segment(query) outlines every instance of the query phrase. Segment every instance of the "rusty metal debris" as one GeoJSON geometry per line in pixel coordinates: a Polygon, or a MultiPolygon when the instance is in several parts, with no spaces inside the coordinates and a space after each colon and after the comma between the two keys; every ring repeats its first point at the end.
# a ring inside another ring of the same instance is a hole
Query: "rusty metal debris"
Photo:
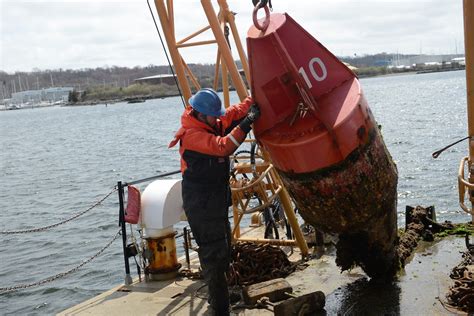
{"type": "Polygon", "coordinates": [[[466,236],[466,245],[469,250],[463,253],[461,263],[452,269],[450,276],[454,281],[454,284],[447,295],[448,303],[452,306],[457,308],[469,314],[474,313],[474,249],[471,249],[468,238],[466,236]]]}
{"type": "Polygon", "coordinates": [[[274,316],[298,315],[312,315],[316,314],[324,309],[325,303],[325,297],[324,293],[320,291],[316,291],[302,296],[296,296],[288,294],[290,298],[281,302],[275,303],[271,301],[268,297],[263,297],[256,302],[255,306],[259,308],[264,308],[274,312],[274,316]]]}
{"type": "Polygon", "coordinates": [[[236,242],[232,248],[232,261],[230,267],[229,279],[228,281],[230,285],[248,285],[277,278],[284,278],[296,270],[297,265],[289,261],[285,252],[278,247],[267,244],[257,244],[249,242],[236,242]]]}
{"type": "Polygon", "coordinates": [[[203,279],[202,273],[200,269],[199,270],[195,270],[184,268],[186,269],[181,269],[178,274],[179,276],[187,278],[193,280],[198,280],[203,279]]]}

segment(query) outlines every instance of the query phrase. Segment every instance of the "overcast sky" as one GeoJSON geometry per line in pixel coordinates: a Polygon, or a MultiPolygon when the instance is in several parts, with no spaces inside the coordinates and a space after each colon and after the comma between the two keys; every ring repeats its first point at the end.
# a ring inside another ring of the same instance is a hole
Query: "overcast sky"
{"type": "MultiPolygon", "coordinates": [[[[8,72],[53,69],[74,69],[110,66],[128,66],[165,65],[166,60],[148,8],[146,0],[29,0],[0,0],[0,69],[8,72]]],[[[462,0],[272,0],[274,12],[286,12],[337,56],[349,56],[382,52],[426,54],[464,53],[462,0]]],[[[176,37],[180,39],[204,26],[206,22],[200,0],[175,0],[176,37]]],[[[237,14],[236,20],[243,42],[251,23],[252,0],[228,0],[229,6],[237,14]]],[[[200,47],[180,50],[187,62],[215,63],[215,47],[200,47]]],[[[153,9],[154,1],[150,0],[153,9]]]]}

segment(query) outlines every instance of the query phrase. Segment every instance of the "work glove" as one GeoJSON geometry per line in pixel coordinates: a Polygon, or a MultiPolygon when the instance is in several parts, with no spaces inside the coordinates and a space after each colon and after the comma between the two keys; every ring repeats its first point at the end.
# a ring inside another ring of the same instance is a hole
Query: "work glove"
{"type": "Polygon", "coordinates": [[[253,103],[255,104],[252,104],[247,113],[246,117],[240,122],[239,127],[246,133],[248,133],[251,129],[251,124],[253,124],[260,116],[260,110],[257,104],[253,103]]]}
{"type": "Polygon", "coordinates": [[[257,104],[255,103],[250,106],[252,107],[250,107],[246,117],[247,118],[251,121],[251,123],[255,122],[260,116],[261,115],[260,110],[257,104]]]}

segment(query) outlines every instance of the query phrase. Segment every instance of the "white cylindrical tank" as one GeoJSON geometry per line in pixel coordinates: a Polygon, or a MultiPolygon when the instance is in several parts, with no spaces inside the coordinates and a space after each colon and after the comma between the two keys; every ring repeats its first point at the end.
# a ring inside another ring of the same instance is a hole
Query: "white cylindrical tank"
{"type": "Polygon", "coordinates": [[[184,214],[181,191],[181,180],[173,179],[167,179],[163,180],[157,180],[149,184],[142,193],[141,200],[141,225],[144,229],[144,233],[147,238],[161,237],[169,233],[173,225],[179,222],[183,218],[184,214]]]}

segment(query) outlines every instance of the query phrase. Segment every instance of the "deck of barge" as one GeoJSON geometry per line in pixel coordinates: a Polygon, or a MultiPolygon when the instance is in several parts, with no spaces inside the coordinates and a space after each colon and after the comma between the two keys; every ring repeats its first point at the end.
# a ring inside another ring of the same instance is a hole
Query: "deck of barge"
{"type": "MultiPolygon", "coordinates": [[[[286,278],[293,288],[294,294],[301,295],[319,290],[324,292],[326,296],[325,314],[332,315],[340,314],[347,315],[363,314],[368,315],[444,315],[451,313],[442,303],[449,288],[454,283],[449,277],[450,270],[461,261],[461,252],[467,250],[463,238],[449,237],[431,243],[421,242],[411,259],[399,276],[397,281],[390,284],[378,284],[370,281],[361,269],[357,268],[350,271],[341,273],[335,262],[334,249],[330,246],[326,249],[326,253],[319,258],[305,262],[306,268],[295,272],[286,278]]],[[[191,280],[187,278],[179,277],[177,279],[166,281],[135,282],[128,286],[121,285],[58,314],[60,315],[208,315],[206,288],[202,280],[191,280]]],[[[247,309],[238,304],[232,308],[232,315],[273,315],[272,309],[247,309]]],[[[190,266],[196,270],[198,261],[194,253],[190,266]]],[[[296,250],[289,259],[296,260],[301,258],[296,250]]]]}

